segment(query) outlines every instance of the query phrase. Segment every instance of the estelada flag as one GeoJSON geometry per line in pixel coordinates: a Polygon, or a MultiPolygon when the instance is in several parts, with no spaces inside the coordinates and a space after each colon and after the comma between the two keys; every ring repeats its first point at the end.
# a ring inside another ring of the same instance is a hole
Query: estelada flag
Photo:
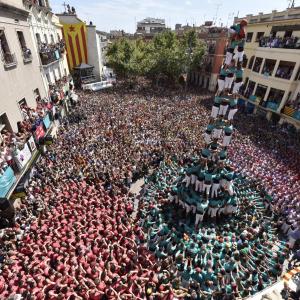
{"type": "Polygon", "coordinates": [[[87,43],[86,36],[86,24],[82,22],[77,24],[63,24],[63,34],[66,46],[68,64],[70,69],[72,69],[82,63],[88,63],[87,43]]]}

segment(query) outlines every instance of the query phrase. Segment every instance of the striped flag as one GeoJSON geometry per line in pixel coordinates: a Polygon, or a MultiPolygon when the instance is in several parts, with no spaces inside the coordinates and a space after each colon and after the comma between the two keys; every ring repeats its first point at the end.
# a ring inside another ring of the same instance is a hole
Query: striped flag
{"type": "Polygon", "coordinates": [[[70,70],[82,63],[88,63],[87,45],[86,34],[86,24],[82,22],[77,24],[63,24],[63,34],[66,45],[67,57],[68,63],[70,70]]]}

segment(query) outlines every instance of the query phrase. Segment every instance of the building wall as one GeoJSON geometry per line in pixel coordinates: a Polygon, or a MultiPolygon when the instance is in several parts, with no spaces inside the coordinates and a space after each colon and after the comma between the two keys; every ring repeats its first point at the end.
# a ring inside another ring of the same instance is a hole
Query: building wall
{"type": "Polygon", "coordinates": [[[90,26],[87,26],[87,38],[88,56],[88,60],[90,65],[94,66],[94,73],[96,77],[100,78],[102,74],[102,70],[103,66],[102,64],[101,49],[100,40],[98,35],[96,32],[96,26],[92,25],[88,25],[90,26]]]}
{"type": "MultiPolygon", "coordinates": [[[[300,20],[300,8],[295,8],[280,12],[274,11],[270,14],[260,14],[256,16],[248,15],[246,18],[248,19],[247,34],[248,39],[245,48],[245,53],[248,60],[244,77],[248,79],[245,90],[249,87],[250,81],[255,83],[254,88],[251,94],[256,96],[259,94],[258,89],[258,85],[262,85],[267,87],[263,99],[259,99],[255,105],[267,106],[268,100],[270,100],[270,93],[271,89],[275,89],[283,91],[283,97],[276,99],[279,104],[275,112],[281,116],[280,123],[287,122],[291,123],[299,128],[299,121],[285,115],[282,112],[288,100],[295,99],[300,91],[299,70],[300,72],[300,49],[275,48],[265,47],[260,47],[258,33],[263,33],[263,37],[268,38],[273,35],[272,30],[276,26],[275,37],[284,37],[288,28],[283,26],[292,26],[297,29],[292,31],[292,36],[300,38],[300,32],[299,28],[300,20]],[[289,62],[295,64],[290,79],[280,78],[276,77],[277,72],[283,62],[289,62]],[[275,60],[274,68],[271,74],[264,73],[264,67],[266,60],[275,60]],[[253,60],[255,64],[256,57],[262,59],[258,72],[254,71],[250,64],[253,60]],[[250,33],[253,33],[251,40],[250,33]]],[[[270,117],[274,110],[268,112],[267,116],[270,117]]],[[[236,18],[235,23],[241,20],[236,18]]]]}
{"type": "MultiPolygon", "coordinates": [[[[39,59],[35,49],[27,20],[28,13],[21,14],[17,12],[8,11],[0,7],[0,29],[4,31],[11,52],[15,54],[17,65],[9,69],[5,69],[2,59],[0,62],[0,115],[6,113],[13,130],[17,131],[17,122],[23,119],[22,118],[18,103],[21,99],[25,98],[27,105],[35,109],[36,105],[34,94],[34,90],[38,89],[42,98],[47,96],[46,91],[44,87],[40,71],[39,63],[39,59]],[[25,39],[27,48],[31,49],[32,55],[32,61],[27,63],[23,62],[22,52],[16,31],[18,30],[22,31],[25,39]]],[[[6,1],[7,4],[14,4],[14,6],[22,7],[22,2],[15,0],[13,1],[6,1]]]]}
{"type": "MultiPolygon", "coordinates": [[[[62,39],[62,35],[61,28],[59,28],[59,33],[57,26],[59,26],[59,21],[58,17],[54,15],[48,10],[43,11],[38,8],[38,6],[33,6],[30,8],[29,21],[32,38],[34,41],[36,52],[39,53],[39,42],[37,38],[39,34],[41,42],[49,45],[58,43],[62,39]]],[[[41,60],[40,62],[42,73],[43,82],[46,90],[49,91],[49,84],[55,84],[56,80],[61,79],[65,74],[65,69],[68,71],[65,67],[66,54],[63,54],[62,58],[46,66],[42,65],[41,60]]]]}

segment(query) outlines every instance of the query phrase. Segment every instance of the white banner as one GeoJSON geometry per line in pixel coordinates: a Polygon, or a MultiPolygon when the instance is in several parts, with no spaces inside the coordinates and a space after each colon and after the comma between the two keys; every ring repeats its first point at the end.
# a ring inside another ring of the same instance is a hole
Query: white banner
{"type": "Polygon", "coordinates": [[[31,152],[27,144],[27,143],[23,146],[25,147],[21,150],[17,149],[15,152],[14,159],[20,171],[21,170],[22,170],[26,164],[27,164],[31,157],[31,152]]]}

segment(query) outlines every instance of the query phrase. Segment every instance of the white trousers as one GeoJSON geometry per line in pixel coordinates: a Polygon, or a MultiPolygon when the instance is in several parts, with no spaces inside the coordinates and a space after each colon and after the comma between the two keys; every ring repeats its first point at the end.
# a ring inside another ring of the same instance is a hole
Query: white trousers
{"type": "Polygon", "coordinates": [[[196,214],[195,225],[198,225],[198,223],[203,221],[203,218],[204,214],[197,214],[199,213],[196,214]]]}
{"type": "Polygon", "coordinates": [[[213,106],[212,108],[211,117],[215,119],[216,118],[217,118],[219,111],[219,107],[213,106]]]}
{"type": "Polygon", "coordinates": [[[236,83],[235,81],[233,89],[233,94],[237,94],[239,91],[239,90],[243,84],[243,82],[240,82],[236,83]]]}
{"type": "Polygon", "coordinates": [[[213,183],[212,187],[211,196],[213,198],[218,196],[218,192],[220,185],[219,183],[213,183]]]}
{"type": "Polygon", "coordinates": [[[194,185],[196,181],[197,177],[196,175],[192,174],[191,177],[191,184],[194,185]]]}
{"type": "Polygon", "coordinates": [[[203,192],[203,181],[196,180],[195,189],[195,191],[202,192],[203,192]]]}
{"type": "Polygon", "coordinates": [[[208,212],[208,216],[212,218],[216,217],[216,216],[218,209],[219,208],[209,207],[208,212]]]}
{"type": "Polygon", "coordinates": [[[221,104],[219,112],[219,115],[224,116],[225,116],[229,105],[228,104],[224,105],[221,104]]]}
{"type": "Polygon", "coordinates": [[[203,187],[203,191],[206,192],[207,195],[211,194],[210,193],[211,184],[205,184],[204,182],[203,187]]]}
{"type": "Polygon", "coordinates": [[[225,80],[225,84],[224,88],[230,90],[232,86],[234,78],[235,77],[226,77],[225,80]]]}
{"type": "Polygon", "coordinates": [[[212,136],[214,140],[216,138],[219,139],[220,138],[222,133],[222,129],[215,129],[214,128],[212,136]]]}
{"type": "Polygon", "coordinates": [[[204,135],[204,140],[206,144],[210,144],[212,140],[211,139],[211,135],[205,132],[204,135]]]}
{"type": "Polygon", "coordinates": [[[238,62],[243,62],[244,54],[244,50],[242,51],[237,51],[234,56],[233,59],[240,61],[238,62]]]}
{"type": "Polygon", "coordinates": [[[225,85],[225,81],[226,80],[218,79],[218,91],[221,92],[224,90],[225,85]]]}
{"type": "Polygon", "coordinates": [[[186,183],[186,187],[188,187],[190,185],[191,181],[191,177],[187,175],[186,175],[183,181],[181,182],[186,183]]]}
{"type": "Polygon", "coordinates": [[[229,112],[228,116],[228,120],[232,120],[234,116],[238,110],[237,108],[233,109],[230,109],[229,112]]]}
{"type": "Polygon", "coordinates": [[[225,63],[226,65],[230,65],[231,62],[233,58],[233,53],[230,52],[226,52],[225,63]]]}
{"type": "Polygon", "coordinates": [[[233,185],[232,181],[228,181],[227,184],[227,189],[230,196],[232,196],[234,192],[233,191],[233,185]]]}
{"type": "Polygon", "coordinates": [[[225,147],[229,146],[231,141],[232,136],[231,135],[229,136],[225,135],[223,138],[222,146],[225,147]]]}

